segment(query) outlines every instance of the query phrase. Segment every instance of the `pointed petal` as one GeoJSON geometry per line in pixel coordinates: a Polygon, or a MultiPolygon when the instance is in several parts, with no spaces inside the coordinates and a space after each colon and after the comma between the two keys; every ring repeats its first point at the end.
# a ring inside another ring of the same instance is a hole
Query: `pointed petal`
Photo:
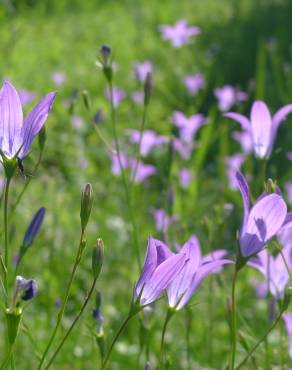
{"type": "Polygon", "coordinates": [[[238,113],[232,112],[228,112],[223,115],[224,117],[232,119],[238,122],[241,126],[244,131],[251,132],[251,126],[250,122],[247,117],[244,116],[238,113]]]}
{"type": "Polygon", "coordinates": [[[39,132],[44,124],[52,107],[56,94],[57,93],[49,93],[32,109],[26,118],[23,125],[22,130],[23,144],[24,144],[19,156],[22,158],[25,156],[29,149],[34,138],[39,132]]]}
{"type": "Polygon", "coordinates": [[[262,101],[257,101],[253,103],[251,114],[251,123],[255,154],[260,158],[264,158],[268,156],[269,152],[271,151],[271,147],[273,143],[272,138],[272,119],[270,113],[266,104],[262,101]]]}
{"type": "Polygon", "coordinates": [[[292,112],[292,104],[288,104],[279,109],[274,115],[272,119],[273,123],[273,128],[275,131],[276,132],[281,122],[286,119],[287,115],[292,112]]]}
{"type": "Polygon", "coordinates": [[[12,84],[5,80],[3,86],[0,92],[0,146],[5,155],[9,158],[11,158],[15,155],[22,144],[21,141],[20,134],[23,121],[23,115],[21,103],[19,96],[16,90],[12,84]]]}
{"type": "Polygon", "coordinates": [[[262,199],[254,205],[250,212],[244,232],[241,236],[240,240],[241,252],[243,256],[247,257],[255,253],[259,252],[266,243],[269,240],[279,231],[282,226],[287,214],[287,207],[282,197],[276,194],[270,194],[262,199]]]}
{"type": "Polygon", "coordinates": [[[226,264],[233,264],[234,262],[230,260],[217,260],[200,266],[191,283],[188,290],[186,291],[176,308],[177,310],[181,309],[184,305],[186,305],[192,296],[195,291],[199,286],[203,280],[205,278],[214,271],[226,264]]]}
{"type": "Polygon", "coordinates": [[[241,234],[243,234],[246,226],[249,214],[249,188],[245,178],[242,173],[238,171],[237,173],[236,171],[236,177],[238,185],[238,189],[240,190],[242,198],[243,204],[243,212],[244,212],[243,216],[243,220],[241,230],[241,234]]]}
{"type": "Polygon", "coordinates": [[[157,267],[149,281],[146,282],[141,296],[141,305],[145,305],[153,302],[160,297],[163,291],[179,273],[185,264],[186,260],[186,255],[179,253],[172,256],[167,259],[157,267]]]}
{"type": "Polygon", "coordinates": [[[228,254],[227,250],[222,249],[218,249],[208,254],[203,257],[202,256],[201,264],[207,263],[210,262],[221,259],[228,254]]]}

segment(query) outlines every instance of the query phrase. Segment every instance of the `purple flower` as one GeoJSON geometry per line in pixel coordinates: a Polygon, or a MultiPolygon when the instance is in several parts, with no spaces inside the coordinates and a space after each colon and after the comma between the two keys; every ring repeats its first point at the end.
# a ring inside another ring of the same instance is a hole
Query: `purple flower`
{"type": "Polygon", "coordinates": [[[137,104],[141,105],[142,103],[143,105],[144,99],[144,93],[141,91],[134,91],[131,95],[132,100],[137,104]]]}
{"type": "Polygon", "coordinates": [[[292,204],[292,182],[290,181],[289,181],[285,183],[285,190],[287,195],[288,203],[291,204],[292,204]]]}
{"type": "Polygon", "coordinates": [[[66,81],[66,77],[65,73],[60,71],[57,71],[53,73],[51,77],[56,86],[60,86],[66,81]]]}
{"type": "MultiPolygon", "coordinates": [[[[248,261],[248,265],[253,267],[257,269],[264,277],[266,281],[265,282],[267,288],[273,296],[277,299],[283,299],[285,291],[285,289],[289,282],[289,274],[286,267],[285,263],[280,252],[276,257],[268,256],[267,250],[263,250],[258,254],[256,258],[253,258],[248,261]]],[[[292,267],[292,246],[291,244],[283,248],[282,252],[290,270],[292,267]]]]}
{"type": "MultiPolygon", "coordinates": [[[[125,99],[126,95],[125,91],[120,88],[116,87],[113,87],[113,92],[112,90],[113,98],[113,103],[114,107],[118,107],[123,100],[125,99]]],[[[110,95],[110,91],[111,90],[107,89],[105,94],[108,100],[112,99],[111,98],[110,95]]]]}
{"type": "Polygon", "coordinates": [[[162,209],[155,209],[153,213],[156,227],[157,231],[159,231],[166,232],[171,224],[172,224],[177,221],[177,216],[173,215],[173,216],[166,215],[168,214],[162,209]]]}
{"type": "Polygon", "coordinates": [[[286,154],[288,160],[291,161],[292,161],[292,152],[287,152],[287,156],[286,154]]]}
{"type": "Polygon", "coordinates": [[[186,261],[186,257],[184,253],[175,254],[162,242],[151,237],[149,237],[146,255],[142,271],[134,290],[134,299],[135,301],[139,300],[140,305],[143,306],[151,303],[158,299],[162,294],[164,289],[166,289],[173,279],[176,277],[183,267],[186,261]]]}
{"type": "Polygon", "coordinates": [[[249,132],[244,130],[245,131],[239,132],[234,132],[232,135],[233,138],[237,141],[238,141],[241,146],[242,150],[245,154],[249,154],[250,153],[253,151],[253,141],[251,136],[249,132]]]}
{"type": "Polygon", "coordinates": [[[144,83],[145,80],[148,73],[153,73],[153,65],[150,61],[146,61],[142,63],[136,63],[134,67],[134,72],[136,77],[140,82],[144,83]]]}
{"type": "MultiPolygon", "coordinates": [[[[281,245],[284,247],[292,245],[292,222],[288,223],[281,228],[277,235],[277,237],[281,245]]],[[[288,216],[287,217],[288,219],[288,216]]]]}
{"type": "Polygon", "coordinates": [[[167,288],[168,303],[171,308],[178,310],[184,307],[188,302],[205,277],[212,273],[217,272],[225,264],[234,263],[229,260],[221,259],[226,253],[226,251],[220,250],[206,256],[206,259],[202,258],[199,241],[196,236],[192,236],[184,245],[180,250],[179,254],[183,253],[186,257],[186,262],[184,266],[167,288]]]}
{"type": "Polygon", "coordinates": [[[282,316],[282,317],[284,321],[287,333],[289,340],[289,355],[292,359],[292,313],[288,312],[290,313],[284,313],[282,316]]]}
{"type": "Polygon", "coordinates": [[[172,146],[174,150],[178,152],[183,159],[186,160],[190,159],[191,156],[194,148],[194,143],[192,142],[185,142],[180,139],[176,138],[175,137],[172,141],[172,146]]]}
{"type": "MultiPolygon", "coordinates": [[[[141,146],[140,147],[140,152],[142,156],[147,156],[154,147],[160,146],[166,143],[167,143],[168,139],[166,137],[158,135],[152,130],[145,130],[142,134],[141,146]]],[[[140,131],[132,129],[130,130],[129,131],[130,135],[130,139],[132,143],[139,144],[140,140],[140,131]]]]}
{"type": "MultiPolygon", "coordinates": [[[[139,161],[139,164],[138,164],[135,176],[135,179],[134,179],[136,183],[141,183],[151,176],[152,176],[157,172],[156,167],[150,164],[145,164],[141,161],[139,161]]],[[[132,158],[130,166],[131,171],[131,175],[134,176],[134,172],[136,167],[136,160],[132,158]]]]}
{"type": "Polygon", "coordinates": [[[129,160],[125,153],[121,152],[120,151],[119,159],[118,156],[116,154],[112,154],[111,156],[112,164],[111,170],[114,175],[121,175],[122,169],[120,168],[126,169],[129,165],[129,160]],[[121,163],[121,166],[120,165],[121,163]]]}
{"type": "Polygon", "coordinates": [[[261,251],[268,241],[279,232],[285,221],[287,214],[287,207],[283,199],[280,195],[274,193],[272,194],[267,194],[263,193],[257,200],[250,210],[249,197],[249,187],[243,175],[239,172],[237,172],[236,176],[238,183],[238,187],[241,193],[243,202],[243,220],[240,232],[240,248],[242,256],[248,257],[261,251]]]}
{"type": "Polygon", "coordinates": [[[201,31],[199,27],[193,26],[188,26],[187,21],[183,19],[178,21],[177,21],[175,25],[174,26],[168,25],[160,25],[159,29],[162,35],[162,39],[167,40],[169,40],[174,48],[179,48],[183,45],[189,42],[189,39],[193,36],[195,36],[201,33],[201,31]]]}
{"type": "Polygon", "coordinates": [[[235,189],[237,189],[237,185],[238,183],[236,175],[237,173],[240,169],[246,157],[242,154],[238,153],[226,158],[225,157],[225,162],[227,169],[227,175],[229,183],[229,187],[234,190],[235,189]]]}
{"type": "Polygon", "coordinates": [[[84,125],[84,121],[82,117],[76,115],[72,117],[71,121],[72,125],[74,128],[79,129],[84,125]]]}
{"type": "Polygon", "coordinates": [[[21,102],[18,93],[12,84],[6,81],[5,80],[3,86],[0,91],[0,148],[3,154],[6,158],[11,159],[17,156],[21,159],[24,158],[28,151],[35,136],[39,133],[47,118],[53,103],[56,93],[51,93],[47,94],[30,112],[24,120],[21,102]]]}
{"type": "Polygon", "coordinates": [[[197,92],[205,87],[205,80],[204,76],[200,73],[198,73],[194,75],[188,75],[184,77],[183,82],[185,86],[191,95],[193,95],[197,94],[197,92]]]}
{"type": "Polygon", "coordinates": [[[232,112],[226,113],[224,116],[232,119],[238,122],[241,126],[244,131],[248,132],[252,140],[253,144],[253,148],[255,155],[259,158],[268,158],[271,154],[278,129],[281,122],[286,119],[288,113],[292,112],[292,104],[287,105],[279,109],[272,117],[266,104],[262,101],[255,101],[252,106],[251,111],[250,120],[246,117],[238,113],[232,112]]]}
{"type": "Polygon", "coordinates": [[[22,89],[18,91],[19,96],[21,103],[23,107],[27,105],[31,102],[36,99],[36,94],[25,89],[22,89]]]}
{"type": "Polygon", "coordinates": [[[26,279],[21,276],[17,276],[16,278],[17,290],[18,288],[21,292],[22,291],[21,299],[25,301],[32,299],[36,295],[38,290],[36,282],[34,279],[26,279]]]}
{"type": "Polygon", "coordinates": [[[179,173],[179,176],[180,186],[184,189],[188,188],[189,185],[192,180],[192,175],[191,171],[190,171],[186,168],[182,168],[179,173]]]}
{"type": "Polygon", "coordinates": [[[220,88],[216,88],[214,91],[214,94],[218,101],[218,108],[219,106],[220,111],[224,112],[230,109],[234,104],[238,103],[247,99],[247,94],[241,91],[230,85],[226,85],[220,88]]]}
{"type": "Polygon", "coordinates": [[[188,143],[193,141],[194,137],[196,134],[200,127],[206,123],[206,118],[201,114],[196,114],[189,117],[185,116],[182,112],[178,111],[175,111],[172,117],[172,121],[176,126],[179,130],[180,139],[188,143]]]}
{"type": "Polygon", "coordinates": [[[22,248],[26,249],[30,247],[32,245],[35,238],[39,231],[39,230],[42,225],[46,211],[44,207],[41,207],[36,213],[32,219],[31,223],[26,231],[22,244],[22,248]]]}

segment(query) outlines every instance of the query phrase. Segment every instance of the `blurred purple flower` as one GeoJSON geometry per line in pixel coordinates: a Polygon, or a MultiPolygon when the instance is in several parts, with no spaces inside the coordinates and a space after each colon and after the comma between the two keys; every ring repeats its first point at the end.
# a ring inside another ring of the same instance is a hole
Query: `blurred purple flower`
{"type": "MultiPolygon", "coordinates": [[[[285,263],[280,252],[276,257],[269,256],[267,250],[262,250],[256,257],[249,260],[248,265],[255,268],[264,276],[267,289],[277,299],[283,299],[285,291],[285,289],[289,282],[289,274],[286,267],[285,263]]],[[[292,245],[289,245],[281,249],[287,263],[289,269],[292,269],[292,245]]]]}
{"type": "Polygon", "coordinates": [[[144,83],[145,79],[146,79],[147,73],[153,73],[153,65],[150,61],[146,61],[142,63],[136,63],[134,67],[134,72],[136,77],[140,82],[144,83]]]}
{"type": "Polygon", "coordinates": [[[200,73],[198,73],[194,75],[188,75],[184,77],[183,82],[185,86],[191,95],[193,95],[197,94],[197,92],[205,87],[205,80],[204,76],[200,73]]]}
{"type": "Polygon", "coordinates": [[[249,131],[243,131],[241,132],[236,132],[232,133],[232,137],[237,141],[238,141],[241,146],[242,150],[245,153],[243,154],[248,154],[252,152],[253,150],[253,141],[249,131]]]}
{"type": "Polygon", "coordinates": [[[185,306],[201,283],[209,274],[220,271],[221,267],[225,264],[229,264],[234,262],[225,259],[221,259],[227,252],[222,250],[218,251],[214,251],[212,255],[207,255],[206,258],[202,258],[199,241],[194,234],[183,246],[180,250],[178,254],[183,253],[186,257],[186,263],[180,271],[168,286],[167,291],[168,301],[169,307],[179,310],[185,306]]]}
{"type": "MultiPolygon", "coordinates": [[[[113,96],[113,103],[114,107],[118,107],[123,100],[125,99],[126,95],[125,91],[120,88],[116,87],[113,87],[113,92],[112,90],[113,96]]],[[[106,93],[105,94],[108,100],[110,100],[110,90],[108,89],[106,89],[106,93]]]]}
{"type": "Polygon", "coordinates": [[[230,189],[237,189],[238,185],[237,187],[238,182],[236,176],[237,173],[240,169],[245,160],[245,156],[241,153],[237,153],[229,157],[226,157],[225,160],[226,167],[228,180],[230,189]]]}
{"type": "Polygon", "coordinates": [[[0,148],[6,158],[11,159],[17,155],[20,159],[24,158],[28,151],[35,136],[39,133],[47,118],[50,111],[56,94],[52,93],[47,94],[30,112],[24,120],[21,102],[18,93],[12,84],[4,80],[3,86],[0,91],[0,148]]]}
{"type": "Polygon", "coordinates": [[[148,240],[147,250],[141,274],[134,290],[134,299],[135,301],[139,300],[140,305],[143,306],[151,303],[158,299],[162,295],[163,291],[179,273],[183,267],[186,261],[186,257],[184,253],[175,254],[162,242],[151,237],[148,240]]]}
{"type": "Polygon", "coordinates": [[[177,220],[177,216],[175,215],[170,216],[162,209],[155,209],[153,213],[154,218],[156,227],[156,230],[159,231],[166,232],[171,224],[175,223],[177,220]]]}
{"type": "Polygon", "coordinates": [[[128,168],[129,164],[129,160],[125,153],[121,152],[120,153],[120,158],[115,154],[112,154],[111,157],[112,162],[112,166],[111,170],[114,175],[121,175],[121,167],[124,169],[128,168]],[[120,159],[120,161],[118,160],[120,159]],[[119,165],[121,164],[121,166],[119,165]]]}
{"type": "Polygon", "coordinates": [[[278,129],[281,122],[286,119],[287,114],[292,113],[292,104],[289,104],[279,109],[272,118],[268,108],[266,104],[262,101],[255,101],[252,106],[251,111],[250,120],[246,117],[238,113],[232,112],[226,113],[224,116],[232,119],[238,122],[241,126],[243,130],[249,133],[252,139],[253,143],[253,148],[255,155],[259,158],[268,158],[271,154],[278,129]]]}
{"type": "Polygon", "coordinates": [[[193,36],[199,35],[201,33],[201,29],[199,27],[193,26],[188,26],[187,21],[183,19],[178,21],[177,21],[174,26],[168,25],[161,25],[159,28],[160,33],[161,31],[162,39],[167,40],[169,40],[174,48],[178,48],[185,44],[189,42],[189,39],[193,36]]]}
{"type": "Polygon", "coordinates": [[[284,321],[288,337],[289,341],[289,355],[292,359],[292,313],[288,312],[282,315],[282,317],[284,321]]]}
{"type": "Polygon", "coordinates": [[[292,204],[292,183],[291,181],[287,181],[289,182],[286,182],[284,188],[285,186],[285,190],[287,195],[287,199],[289,204],[292,204]]]}
{"type": "Polygon", "coordinates": [[[251,283],[255,288],[256,296],[261,299],[265,298],[267,295],[268,291],[267,286],[267,282],[265,281],[259,281],[255,279],[252,279],[251,283]]]}
{"type": "MultiPolygon", "coordinates": [[[[150,164],[145,164],[141,161],[140,161],[137,167],[137,169],[134,181],[137,183],[141,183],[151,176],[152,176],[157,172],[156,167],[150,164]]],[[[131,162],[131,173],[133,177],[136,166],[136,161],[134,158],[131,162]]]]}
{"type": "Polygon", "coordinates": [[[134,91],[131,95],[132,100],[137,104],[142,105],[144,101],[144,93],[141,91],[134,91]]]}
{"type": "Polygon", "coordinates": [[[199,129],[202,125],[206,124],[207,121],[205,117],[201,114],[196,114],[189,117],[185,116],[182,112],[178,111],[175,111],[172,117],[172,121],[176,126],[179,130],[180,139],[188,143],[193,141],[194,137],[199,129]]]}
{"type": "Polygon", "coordinates": [[[192,175],[191,171],[190,171],[186,168],[182,168],[179,173],[179,178],[180,186],[184,189],[188,188],[189,185],[192,180],[192,175]]]}
{"type": "MultiPolygon", "coordinates": [[[[164,136],[158,135],[152,130],[147,130],[143,131],[140,149],[140,152],[142,156],[147,156],[154,147],[160,146],[166,143],[167,143],[168,139],[164,136]]],[[[140,131],[132,129],[129,130],[130,135],[130,139],[132,143],[137,144],[139,144],[140,138],[140,131]]]]}
{"type": "Polygon", "coordinates": [[[287,155],[287,159],[290,161],[292,161],[292,152],[288,152],[287,155]]]}
{"type": "Polygon", "coordinates": [[[220,111],[224,112],[230,109],[234,104],[247,100],[247,94],[230,85],[226,85],[220,88],[216,88],[214,91],[214,94],[218,101],[218,106],[220,110],[220,111]]]}
{"type": "Polygon", "coordinates": [[[268,194],[263,193],[257,200],[250,210],[249,195],[249,187],[243,175],[239,172],[237,172],[236,176],[238,183],[238,188],[241,192],[243,203],[243,220],[240,232],[240,248],[242,256],[248,257],[261,251],[267,242],[280,231],[286,219],[287,213],[287,207],[282,197],[276,193],[268,194]]]}
{"type": "Polygon", "coordinates": [[[194,142],[185,142],[180,139],[176,138],[175,137],[172,141],[172,146],[174,150],[178,152],[183,159],[186,160],[190,159],[191,156],[194,148],[194,142]]]}
{"type": "Polygon", "coordinates": [[[53,82],[55,83],[55,85],[59,87],[59,86],[63,85],[63,84],[66,80],[67,78],[65,73],[60,71],[55,71],[52,75],[51,77],[53,82]]]}
{"type": "Polygon", "coordinates": [[[84,121],[82,117],[80,116],[74,115],[75,116],[72,116],[71,120],[72,126],[76,129],[80,129],[83,125],[84,127],[84,121]]]}
{"type": "Polygon", "coordinates": [[[23,107],[27,105],[31,102],[36,99],[37,95],[36,94],[25,89],[19,89],[18,92],[21,103],[23,107]]]}

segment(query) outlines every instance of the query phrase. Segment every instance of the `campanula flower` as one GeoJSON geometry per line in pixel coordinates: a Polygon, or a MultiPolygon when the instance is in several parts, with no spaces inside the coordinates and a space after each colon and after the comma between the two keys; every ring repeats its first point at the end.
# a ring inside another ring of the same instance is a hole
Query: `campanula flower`
{"type": "Polygon", "coordinates": [[[147,75],[149,73],[153,73],[153,65],[150,61],[146,61],[142,63],[136,63],[134,67],[134,72],[136,77],[140,82],[144,83],[147,75]]]}
{"type": "Polygon", "coordinates": [[[169,307],[179,310],[185,306],[201,283],[209,274],[216,272],[225,264],[233,263],[234,262],[221,258],[227,253],[224,250],[214,251],[214,253],[210,254],[203,258],[201,254],[200,245],[198,239],[193,235],[183,246],[178,253],[183,253],[186,257],[186,263],[180,271],[168,286],[167,291],[168,301],[169,307]]]}
{"type": "Polygon", "coordinates": [[[189,117],[185,116],[184,113],[183,113],[179,111],[175,111],[172,117],[172,121],[178,129],[179,131],[180,139],[188,143],[193,141],[194,137],[199,129],[202,125],[206,124],[206,118],[201,114],[196,114],[189,117]]]}
{"type": "Polygon", "coordinates": [[[25,301],[32,299],[37,294],[38,288],[35,280],[33,279],[25,279],[25,278],[21,276],[17,276],[16,279],[16,287],[21,293],[21,299],[25,301]]]}
{"type": "Polygon", "coordinates": [[[12,84],[5,80],[0,91],[0,148],[5,158],[11,159],[17,156],[21,159],[25,157],[35,136],[39,133],[47,118],[53,103],[56,93],[51,93],[47,94],[30,112],[24,120],[21,102],[18,93],[12,84]]]}
{"type": "MultiPolygon", "coordinates": [[[[113,87],[112,93],[113,105],[114,107],[118,107],[121,103],[126,97],[126,95],[125,91],[118,87],[113,87]]],[[[111,98],[110,90],[108,89],[107,88],[105,94],[108,100],[112,99],[111,98]]]]}
{"type": "Polygon", "coordinates": [[[236,132],[232,133],[232,135],[233,139],[237,141],[239,143],[244,154],[250,154],[253,150],[253,142],[249,132],[245,131],[240,131],[242,132],[236,132]]]}
{"type": "Polygon", "coordinates": [[[240,236],[239,240],[240,244],[240,250],[243,257],[248,257],[261,251],[269,240],[278,233],[286,221],[287,211],[287,207],[281,195],[275,193],[271,194],[267,194],[263,193],[257,200],[254,205],[250,209],[249,196],[249,187],[243,175],[239,172],[237,172],[236,176],[238,184],[238,189],[240,190],[243,202],[243,220],[240,232],[240,236]]]}
{"type": "Polygon", "coordinates": [[[190,171],[186,168],[182,168],[179,172],[179,180],[180,186],[184,189],[188,188],[188,187],[192,180],[192,175],[191,171],[190,171]]]}
{"type": "Polygon", "coordinates": [[[183,82],[188,91],[191,95],[193,95],[197,94],[197,92],[205,87],[205,79],[203,75],[200,73],[198,73],[194,75],[188,75],[184,77],[183,82]]]}
{"type": "MultiPolygon", "coordinates": [[[[286,287],[290,280],[288,271],[284,261],[280,252],[276,257],[269,256],[267,250],[262,250],[256,257],[249,260],[248,265],[255,268],[264,276],[265,280],[265,286],[276,299],[283,299],[286,287]]],[[[289,269],[292,269],[292,243],[281,250],[284,256],[289,269]]]]}
{"type": "Polygon", "coordinates": [[[216,88],[214,91],[214,94],[218,101],[218,106],[220,110],[220,111],[224,112],[229,110],[234,104],[244,101],[247,99],[247,94],[230,85],[226,85],[220,88],[216,88]]]}
{"type": "Polygon", "coordinates": [[[149,237],[146,255],[142,271],[134,290],[134,299],[136,302],[139,298],[139,304],[143,306],[153,302],[159,298],[168,286],[179,273],[185,264],[186,260],[186,257],[184,253],[175,254],[162,242],[151,237],[149,237]]]}
{"type": "Polygon", "coordinates": [[[289,341],[289,355],[292,359],[292,314],[291,312],[287,313],[289,312],[282,314],[283,321],[284,319],[285,326],[287,333],[289,341]]]}
{"type": "MultiPolygon", "coordinates": [[[[164,136],[158,135],[152,130],[144,130],[142,134],[142,138],[140,148],[140,152],[142,156],[147,156],[154,147],[160,146],[166,143],[167,143],[168,139],[164,136]]],[[[132,129],[130,130],[129,130],[131,142],[135,144],[139,144],[140,140],[140,135],[141,135],[140,131],[132,129]]]]}
{"type": "Polygon", "coordinates": [[[177,221],[177,216],[175,215],[170,216],[162,209],[160,208],[153,211],[153,214],[157,231],[166,232],[171,225],[172,224],[177,221]]]}
{"type": "Polygon", "coordinates": [[[188,26],[187,21],[183,19],[178,21],[177,21],[175,25],[174,26],[168,25],[160,25],[159,29],[164,40],[169,40],[174,48],[179,48],[185,44],[188,43],[190,38],[194,36],[198,35],[201,33],[201,29],[199,27],[193,26],[188,26]]]}
{"type": "Polygon", "coordinates": [[[232,112],[227,112],[224,116],[239,122],[243,130],[249,134],[252,140],[254,153],[259,158],[269,158],[271,154],[279,125],[285,120],[287,115],[292,111],[292,104],[289,104],[281,108],[272,116],[265,102],[258,100],[253,103],[251,110],[250,119],[238,113],[232,112]]]}
{"type": "Polygon", "coordinates": [[[172,141],[172,148],[179,153],[179,154],[184,160],[188,160],[190,159],[195,145],[194,146],[194,142],[190,141],[191,142],[186,142],[178,138],[174,138],[172,141]]]}

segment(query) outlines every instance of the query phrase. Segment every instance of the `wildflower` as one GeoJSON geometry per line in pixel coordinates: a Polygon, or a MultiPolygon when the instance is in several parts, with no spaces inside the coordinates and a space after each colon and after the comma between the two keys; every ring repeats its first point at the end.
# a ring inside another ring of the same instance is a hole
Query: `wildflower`
{"type": "Polygon", "coordinates": [[[225,157],[225,162],[227,171],[227,175],[230,189],[237,189],[237,180],[236,175],[237,173],[240,169],[242,165],[245,160],[245,156],[240,153],[238,153],[226,158],[225,157]]]}
{"type": "Polygon", "coordinates": [[[188,91],[191,95],[193,95],[197,94],[197,92],[205,87],[205,79],[203,75],[200,73],[198,73],[194,75],[188,75],[184,77],[183,82],[188,91]]]}
{"type": "Polygon", "coordinates": [[[141,161],[140,160],[137,167],[136,165],[136,161],[137,160],[133,159],[131,161],[130,167],[131,165],[131,174],[133,177],[136,169],[135,179],[134,179],[136,183],[141,183],[151,176],[153,176],[157,171],[155,166],[150,164],[145,164],[141,161]]]}
{"type": "Polygon", "coordinates": [[[180,186],[184,189],[188,188],[189,185],[192,179],[192,175],[191,171],[190,171],[186,168],[182,168],[179,173],[179,178],[180,186]]]}
{"type": "Polygon", "coordinates": [[[234,140],[238,141],[241,146],[242,150],[244,154],[250,154],[253,150],[253,142],[249,132],[247,131],[244,131],[240,132],[236,132],[232,133],[232,136],[234,140]]]}
{"type": "Polygon", "coordinates": [[[186,258],[186,262],[184,266],[172,281],[167,288],[168,303],[170,308],[174,308],[176,310],[183,308],[188,302],[195,291],[199,286],[205,277],[214,272],[218,272],[218,268],[220,269],[225,264],[233,263],[231,260],[221,259],[226,253],[226,251],[220,250],[216,251],[212,254],[208,255],[204,258],[201,254],[200,245],[198,239],[193,235],[184,245],[179,252],[185,254],[186,258]]]}
{"type": "Polygon", "coordinates": [[[185,160],[186,160],[190,159],[194,148],[194,142],[190,141],[191,142],[186,142],[178,138],[174,138],[172,141],[172,148],[179,153],[181,157],[185,160]]]}
{"type": "Polygon", "coordinates": [[[177,221],[177,216],[173,215],[174,216],[170,216],[166,214],[165,210],[161,209],[155,209],[153,213],[156,226],[156,230],[159,231],[166,232],[171,224],[172,224],[177,221]]]}
{"type": "Polygon", "coordinates": [[[249,187],[243,175],[239,172],[237,172],[236,176],[238,183],[238,187],[241,193],[243,204],[243,220],[240,232],[240,236],[239,240],[240,244],[240,250],[243,257],[248,257],[261,251],[267,242],[278,233],[284,224],[287,214],[287,207],[281,195],[275,193],[271,194],[267,194],[263,193],[257,200],[250,210],[249,197],[249,187]]]}
{"type": "Polygon", "coordinates": [[[175,254],[162,242],[151,237],[148,240],[147,250],[142,271],[134,290],[134,299],[136,302],[139,298],[139,304],[143,306],[153,302],[159,298],[162,294],[162,293],[181,270],[185,264],[186,258],[184,253],[175,254]]]}
{"type": "Polygon", "coordinates": [[[146,61],[142,63],[136,63],[134,67],[134,72],[136,77],[140,82],[144,83],[147,75],[149,73],[153,73],[153,65],[150,61],[146,61]]]}
{"type": "Polygon", "coordinates": [[[27,117],[23,120],[23,113],[20,99],[16,90],[12,84],[4,80],[3,88],[0,91],[0,148],[3,156],[7,159],[11,159],[17,157],[23,159],[26,155],[35,136],[39,133],[47,118],[53,103],[56,93],[51,93],[47,94],[30,112],[27,117]]]}
{"type": "Polygon", "coordinates": [[[16,279],[16,291],[18,292],[22,292],[21,297],[22,300],[26,301],[32,299],[36,295],[38,290],[36,282],[34,279],[26,279],[21,276],[17,276],[16,279]]]}
{"type": "Polygon", "coordinates": [[[128,167],[129,163],[128,157],[127,156],[124,152],[120,152],[119,154],[119,158],[117,154],[113,154],[111,155],[112,165],[111,170],[114,175],[121,175],[122,171],[122,169],[126,169],[128,167]]]}
{"type": "Polygon", "coordinates": [[[224,112],[229,110],[234,104],[244,101],[248,98],[246,93],[239,90],[230,85],[226,85],[220,88],[216,88],[214,91],[214,94],[218,101],[218,106],[220,110],[220,111],[224,112]]]}
{"type": "MultiPolygon", "coordinates": [[[[279,253],[276,257],[268,256],[267,250],[262,250],[256,257],[249,260],[248,265],[255,268],[265,277],[265,281],[266,289],[269,289],[270,293],[277,299],[283,299],[285,291],[285,289],[289,282],[289,274],[286,266],[281,254],[279,253]]],[[[282,252],[289,269],[292,269],[292,244],[291,244],[283,248],[282,252]]]]}
{"type": "Polygon", "coordinates": [[[289,340],[289,355],[292,359],[292,313],[288,312],[290,313],[284,313],[282,316],[282,317],[284,321],[287,333],[289,340]]]}
{"type": "Polygon", "coordinates": [[[189,42],[189,39],[193,36],[199,35],[201,33],[201,29],[199,27],[193,26],[188,26],[187,21],[183,19],[178,21],[177,21],[174,26],[168,25],[163,25],[159,27],[159,29],[162,35],[162,39],[167,40],[169,40],[174,48],[179,48],[183,45],[189,42]]]}
{"type": "Polygon", "coordinates": [[[65,73],[61,71],[55,71],[52,75],[51,77],[56,86],[58,86],[58,87],[62,85],[63,85],[67,78],[65,73]]]}
{"type": "Polygon", "coordinates": [[[205,124],[206,122],[206,118],[201,114],[196,114],[189,117],[186,117],[183,113],[179,111],[175,111],[172,117],[172,122],[175,124],[179,131],[180,139],[184,141],[189,143],[189,142],[193,141],[195,135],[201,126],[205,124]]]}
{"type": "Polygon", "coordinates": [[[287,152],[287,156],[286,154],[288,160],[291,161],[292,161],[292,152],[287,152]]]}
{"type": "Polygon", "coordinates": [[[255,101],[253,104],[251,109],[250,120],[246,117],[238,113],[232,112],[226,113],[224,116],[237,121],[245,132],[249,133],[253,143],[253,150],[257,158],[269,158],[271,154],[278,129],[281,122],[286,119],[287,114],[292,111],[292,104],[289,104],[279,109],[272,118],[266,103],[262,101],[255,101]]]}
{"type": "Polygon", "coordinates": [[[167,143],[167,138],[163,136],[159,135],[158,135],[152,130],[145,130],[142,134],[142,140],[140,138],[141,133],[137,130],[132,129],[130,130],[129,131],[130,135],[130,139],[132,143],[139,144],[140,140],[141,140],[140,151],[141,155],[143,156],[147,156],[154,147],[160,146],[166,143],[167,143]]]}
{"type": "MultiPolygon", "coordinates": [[[[125,99],[126,95],[125,91],[117,87],[113,87],[112,93],[113,105],[114,107],[118,107],[123,100],[125,99]]],[[[105,94],[108,100],[112,99],[111,98],[111,94],[109,89],[107,89],[105,94]]]]}

